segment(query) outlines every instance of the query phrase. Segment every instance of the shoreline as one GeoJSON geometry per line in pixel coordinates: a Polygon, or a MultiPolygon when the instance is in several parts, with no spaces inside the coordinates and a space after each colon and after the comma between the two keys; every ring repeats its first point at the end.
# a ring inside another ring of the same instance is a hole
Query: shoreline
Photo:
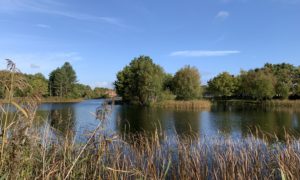
{"type": "MultiPolygon", "coordinates": [[[[41,98],[40,103],[78,103],[83,101],[87,99],[81,98],[74,98],[76,99],[69,98],[71,99],[65,98],[41,98]]],[[[28,98],[14,98],[15,103],[16,102],[27,101],[28,98]]],[[[0,103],[8,103],[8,101],[4,99],[0,99],[0,103]]]]}

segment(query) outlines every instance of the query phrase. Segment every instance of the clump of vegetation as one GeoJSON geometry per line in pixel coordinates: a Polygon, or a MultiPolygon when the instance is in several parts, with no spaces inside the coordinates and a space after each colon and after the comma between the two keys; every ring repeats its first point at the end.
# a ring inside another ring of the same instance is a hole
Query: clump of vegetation
{"type": "Polygon", "coordinates": [[[115,83],[116,90],[119,95],[123,98],[123,100],[131,103],[143,105],[149,105],[154,103],[158,101],[161,93],[163,89],[163,82],[165,74],[163,68],[153,63],[153,61],[150,57],[146,56],[141,56],[131,61],[132,62],[121,71],[117,75],[117,80],[115,83]]]}
{"type": "Polygon", "coordinates": [[[208,82],[208,91],[214,95],[215,97],[219,97],[223,98],[230,97],[234,95],[238,89],[238,79],[236,78],[232,75],[227,72],[223,72],[208,82]]]}
{"type": "Polygon", "coordinates": [[[173,79],[172,91],[173,91],[176,96],[176,99],[181,100],[189,100],[198,99],[202,96],[202,91],[200,81],[201,81],[199,72],[195,67],[187,66],[177,71],[173,79]]]}
{"type": "Polygon", "coordinates": [[[147,56],[141,56],[132,60],[130,64],[117,74],[117,79],[114,84],[116,88],[117,93],[123,98],[123,101],[135,104],[144,105],[150,105],[165,100],[171,100],[175,99],[182,100],[188,100],[199,99],[202,94],[200,80],[200,74],[196,68],[194,67],[187,66],[181,69],[176,73],[174,77],[170,74],[164,72],[163,68],[153,63],[152,59],[147,56]]]}
{"type": "Polygon", "coordinates": [[[167,109],[184,110],[195,110],[210,109],[212,104],[211,103],[210,101],[206,100],[192,100],[188,101],[172,100],[165,100],[167,101],[162,101],[155,104],[154,107],[162,108],[167,109]]]}

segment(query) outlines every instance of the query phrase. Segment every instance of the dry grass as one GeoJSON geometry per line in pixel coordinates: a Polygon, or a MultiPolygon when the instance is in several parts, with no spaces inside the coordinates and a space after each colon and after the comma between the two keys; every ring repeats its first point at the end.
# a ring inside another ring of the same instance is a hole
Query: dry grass
{"type": "Polygon", "coordinates": [[[273,108],[299,108],[300,106],[300,100],[270,100],[272,101],[268,101],[264,102],[266,106],[273,108]]]}
{"type": "Polygon", "coordinates": [[[211,102],[207,100],[197,100],[185,101],[167,100],[168,101],[164,101],[156,103],[154,106],[155,107],[168,109],[185,110],[195,110],[210,109],[211,107],[211,102]]]}
{"type": "Polygon", "coordinates": [[[5,144],[3,156],[1,160],[3,163],[0,170],[0,176],[9,179],[279,179],[284,176],[287,179],[297,179],[300,175],[300,141],[292,137],[287,136],[287,140],[285,144],[277,142],[270,145],[266,139],[262,140],[252,136],[246,139],[240,140],[235,140],[231,138],[215,137],[204,137],[200,138],[190,137],[185,138],[161,136],[155,134],[151,136],[143,134],[120,137],[114,136],[103,136],[101,132],[103,127],[99,126],[89,137],[85,143],[75,143],[70,131],[70,136],[54,140],[46,134],[49,129],[45,129],[43,133],[34,130],[30,130],[27,136],[12,129],[12,135],[5,144]]]}

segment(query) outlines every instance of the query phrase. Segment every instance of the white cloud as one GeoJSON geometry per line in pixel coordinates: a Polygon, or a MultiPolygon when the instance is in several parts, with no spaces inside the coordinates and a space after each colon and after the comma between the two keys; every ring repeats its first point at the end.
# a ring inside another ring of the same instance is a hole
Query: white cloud
{"type": "Polygon", "coordinates": [[[189,57],[206,57],[221,56],[225,56],[233,54],[237,54],[241,52],[240,51],[234,50],[230,50],[216,51],[200,50],[187,50],[185,51],[176,51],[171,53],[170,56],[174,56],[189,57]]]}
{"type": "Polygon", "coordinates": [[[42,24],[37,24],[34,26],[41,28],[48,29],[52,27],[50,25],[42,24]]]}
{"type": "Polygon", "coordinates": [[[33,0],[0,0],[0,12],[4,12],[8,13],[25,11],[30,12],[41,13],[53,15],[57,16],[61,16],[78,20],[92,21],[96,21],[98,22],[100,21],[119,26],[126,26],[122,24],[121,24],[117,18],[112,17],[100,16],[96,16],[88,14],[82,13],[72,12],[65,9],[66,5],[62,3],[55,0],[41,0],[37,1],[33,0]]]}
{"type": "Polygon", "coordinates": [[[229,17],[230,15],[231,14],[227,11],[219,11],[216,16],[216,18],[220,18],[225,19],[229,17]]]}

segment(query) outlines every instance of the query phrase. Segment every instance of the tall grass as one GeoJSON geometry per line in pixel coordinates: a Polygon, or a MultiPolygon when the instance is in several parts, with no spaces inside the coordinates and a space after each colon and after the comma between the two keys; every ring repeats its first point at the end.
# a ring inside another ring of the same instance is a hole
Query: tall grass
{"type": "Polygon", "coordinates": [[[33,122],[38,103],[38,98],[32,96],[32,101],[16,104],[13,97],[13,85],[15,81],[14,72],[12,72],[7,90],[9,104],[1,104],[1,138],[0,142],[1,154],[0,179],[281,179],[296,179],[300,177],[300,140],[287,134],[284,143],[278,141],[270,143],[265,135],[260,139],[255,133],[247,138],[237,140],[230,137],[218,136],[210,137],[188,136],[184,137],[174,136],[170,137],[156,132],[152,135],[142,133],[133,135],[109,135],[104,132],[109,111],[104,107],[103,111],[99,110],[99,115],[101,120],[95,130],[86,136],[86,140],[77,142],[72,129],[64,136],[53,136],[51,132],[56,132],[48,125],[41,129],[33,126],[33,122]],[[10,106],[15,108],[14,115],[11,119],[10,106]]]}
{"type": "Polygon", "coordinates": [[[165,101],[159,102],[155,104],[154,103],[154,107],[162,108],[167,109],[185,110],[193,110],[210,109],[211,107],[211,102],[207,100],[199,100],[183,101],[167,100],[165,101]]]}

